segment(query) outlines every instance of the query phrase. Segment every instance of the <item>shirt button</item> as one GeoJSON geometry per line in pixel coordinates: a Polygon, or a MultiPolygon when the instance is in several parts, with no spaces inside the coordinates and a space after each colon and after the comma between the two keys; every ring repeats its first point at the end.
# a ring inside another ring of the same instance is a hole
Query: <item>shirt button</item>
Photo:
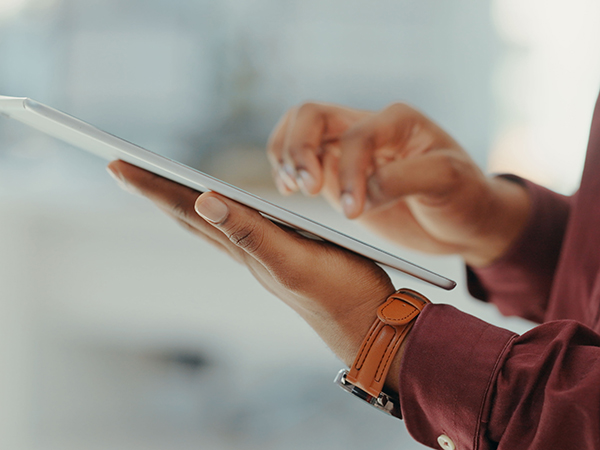
{"type": "Polygon", "coordinates": [[[443,450],[455,450],[455,445],[453,441],[446,435],[440,435],[437,439],[438,443],[443,450]]]}

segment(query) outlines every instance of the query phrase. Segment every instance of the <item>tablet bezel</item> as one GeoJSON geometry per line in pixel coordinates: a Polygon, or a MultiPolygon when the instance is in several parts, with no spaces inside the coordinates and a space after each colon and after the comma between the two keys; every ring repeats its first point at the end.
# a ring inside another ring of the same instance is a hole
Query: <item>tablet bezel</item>
{"type": "Polygon", "coordinates": [[[108,161],[119,159],[201,192],[209,190],[216,192],[259,211],[263,216],[318,238],[331,242],[370,259],[379,264],[399,271],[449,291],[456,286],[455,282],[431,271],[307,218],[276,205],[257,196],[183,164],[150,151],[124,140],[70,115],[28,98],[0,96],[0,113],[6,116],[17,120],[74,146],[92,153],[108,161]]]}

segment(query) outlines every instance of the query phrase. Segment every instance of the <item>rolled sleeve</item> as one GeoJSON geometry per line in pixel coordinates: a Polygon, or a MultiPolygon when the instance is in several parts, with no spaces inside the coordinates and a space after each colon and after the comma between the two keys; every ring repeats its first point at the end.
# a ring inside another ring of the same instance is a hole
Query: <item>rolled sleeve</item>
{"type": "Polygon", "coordinates": [[[510,331],[493,326],[448,305],[432,304],[424,309],[410,335],[401,364],[399,390],[402,413],[409,433],[419,442],[433,448],[439,448],[438,441],[439,436],[448,436],[458,448],[486,449],[483,436],[490,406],[490,393],[509,346],[516,335],[510,331]]]}

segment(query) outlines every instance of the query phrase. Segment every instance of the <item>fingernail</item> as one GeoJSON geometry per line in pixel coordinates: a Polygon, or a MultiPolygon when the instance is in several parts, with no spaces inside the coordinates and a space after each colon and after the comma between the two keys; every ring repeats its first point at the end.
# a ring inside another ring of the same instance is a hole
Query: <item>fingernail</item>
{"type": "Polygon", "coordinates": [[[296,186],[294,181],[290,176],[284,167],[279,167],[278,171],[280,178],[285,185],[291,190],[295,189],[296,186]]]}
{"type": "Polygon", "coordinates": [[[122,179],[119,173],[115,172],[110,166],[107,166],[106,169],[109,174],[114,180],[118,182],[122,182],[122,179]]]}
{"type": "Polygon", "coordinates": [[[296,178],[296,169],[290,164],[286,163],[285,165],[284,163],[284,170],[286,173],[292,180],[296,178]]]}
{"type": "Polygon", "coordinates": [[[223,222],[227,216],[229,211],[225,203],[213,197],[204,198],[200,195],[195,204],[195,210],[201,217],[214,224],[219,224],[223,222]]]}
{"type": "Polygon", "coordinates": [[[315,191],[316,187],[316,181],[314,177],[307,171],[302,169],[298,172],[297,182],[299,186],[303,193],[310,195],[315,191]]]}
{"type": "Polygon", "coordinates": [[[341,197],[341,205],[345,215],[349,217],[353,215],[354,212],[356,207],[356,203],[353,197],[350,193],[344,193],[341,197]]]}
{"type": "Polygon", "coordinates": [[[123,179],[120,173],[113,171],[113,169],[109,167],[106,167],[107,171],[111,177],[115,180],[118,186],[122,189],[132,194],[139,195],[141,194],[123,179]]]}
{"type": "Polygon", "coordinates": [[[285,164],[284,167],[284,171],[286,174],[289,180],[291,180],[292,184],[295,185],[295,182],[297,173],[295,167],[289,164],[285,164]]]}
{"type": "Polygon", "coordinates": [[[274,178],[275,184],[279,192],[283,195],[290,193],[290,191],[286,184],[284,182],[278,174],[274,178]]]}

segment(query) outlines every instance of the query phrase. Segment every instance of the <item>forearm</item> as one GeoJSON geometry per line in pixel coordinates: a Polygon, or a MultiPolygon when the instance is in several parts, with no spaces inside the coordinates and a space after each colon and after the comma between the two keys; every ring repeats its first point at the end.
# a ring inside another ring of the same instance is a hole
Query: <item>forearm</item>
{"type": "Polygon", "coordinates": [[[489,180],[488,188],[489,192],[488,199],[481,207],[481,222],[478,230],[474,232],[469,247],[460,254],[470,267],[487,267],[507,252],[522,233],[528,219],[531,207],[531,201],[528,193],[523,184],[501,177],[496,177],[489,180]]]}
{"type": "Polygon", "coordinates": [[[561,252],[563,239],[569,218],[570,206],[574,198],[560,195],[528,181],[514,178],[525,187],[529,196],[531,205],[527,221],[521,233],[503,254],[490,265],[469,270],[469,290],[474,297],[496,304],[504,315],[517,315],[533,321],[543,322],[546,308],[555,272],[561,252]]]}

